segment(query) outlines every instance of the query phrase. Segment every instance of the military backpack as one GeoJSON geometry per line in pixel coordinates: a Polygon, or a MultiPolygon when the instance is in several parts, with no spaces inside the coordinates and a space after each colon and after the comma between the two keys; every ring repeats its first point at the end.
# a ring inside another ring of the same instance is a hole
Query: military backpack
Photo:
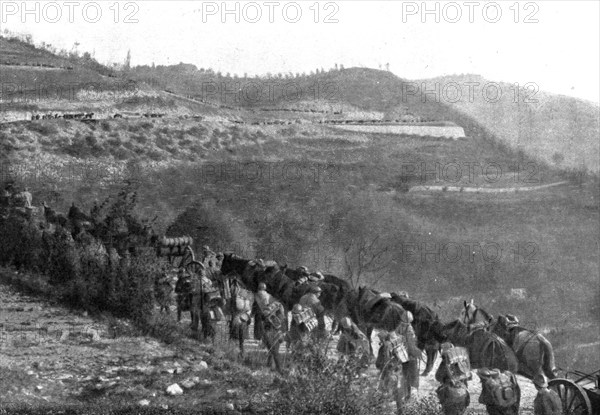
{"type": "Polygon", "coordinates": [[[502,407],[508,407],[516,404],[519,399],[519,391],[515,376],[511,373],[506,371],[502,373],[499,369],[489,370],[484,369],[477,372],[482,379],[482,388],[485,389],[480,396],[480,401],[483,397],[484,401],[489,399],[493,402],[481,402],[487,404],[492,403],[495,405],[502,407]]]}
{"type": "Polygon", "coordinates": [[[471,369],[468,351],[462,347],[453,347],[442,352],[442,364],[446,365],[450,378],[454,381],[462,381],[470,379],[471,376],[470,371],[471,369]]]}

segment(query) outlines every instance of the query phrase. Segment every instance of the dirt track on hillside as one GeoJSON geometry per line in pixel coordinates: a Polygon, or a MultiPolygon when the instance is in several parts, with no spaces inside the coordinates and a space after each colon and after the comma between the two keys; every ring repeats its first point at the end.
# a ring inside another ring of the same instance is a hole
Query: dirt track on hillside
{"type": "MultiPolygon", "coordinates": [[[[247,371],[258,387],[248,389],[246,381],[241,387],[223,363],[215,363],[210,347],[189,338],[176,346],[162,344],[155,339],[126,333],[135,331],[124,321],[101,321],[30,296],[18,293],[12,288],[0,284],[0,401],[3,406],[17,405],[35,407],[51,404],[64,405],[147,405],[164,408],[205,406],[209,404],[224,409],[241,408],[258,395],[263,395],[273,381],[275,374],[261,367],[263,354],[258,351],[259,343],[251,339],[248,343],[249,354],[259,356],[247,371]],[[168,396],[166,388],[173,383],[192,385],[188,388],[183,387],[183,395],[168,396]]],[[[519,377],[522,392],[521,413],[530,413],[535,391],[530,381],[519,377]]],[[[477,403],[480,391],[480,382],[475,374],[469,385],[472,412],[485,413],[484,407],[477,403]]],[[[417,397],[422,397],[434,392],[438,385],[432,375],[420,378],[421,384],[417,397]]],[[[369,374],[376,383],[378,373],[372,364],[369,374]]],[[[224,342],[225,336],[222,328],[216,342],[224,342]]],[[[332,351],[338,341],[335,337],[329,344],[332,351]]],[[[215,345],[214,350],[228,348],[215,345]]],[[[375,350],[379,347],[375,339],[374,346],[375,350]]]]}

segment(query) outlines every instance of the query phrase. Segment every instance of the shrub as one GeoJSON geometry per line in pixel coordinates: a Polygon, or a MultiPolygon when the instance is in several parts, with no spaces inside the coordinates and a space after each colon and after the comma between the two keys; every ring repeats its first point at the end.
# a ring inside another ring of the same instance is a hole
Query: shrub
{"type": "Polygon", "coordinates": [[[136,142],[140,144],[144,144],[148,141],[146,137],[140,134],[135,134],[137,135],[133,135],[132,137],[136,142]]]}
{"type": "Polygon", "coordinates": [[[59,133],[57,129],[53,124],[45,122],[37,123],[39,122],[32,122],[27,124],[29,130],[35,132],[39,133],[40,135],[47,136],[59,133]]]}
{"type": "Polygon", "coordinates": [[[153,249],[139,250],[138,255],[131,257],[125,252],[120,252],[125,258],[120,258],[114,249],[107,249],[113,242],[120,243],[121,250],[139,241],[140,229],[145,229],[145,221],[139,221],[133,213],[136,205],[136,196],[127,190],[120,193],[109,207],[110,198],[103,206],[108,206],[108,215],[100,222],[98,238],[83,233],[75,241],[67,229],[57,225],[54,231],[40,231],[38,224],[13,214],[6,219],[0,216],[0,265],[13,266],[26,271],[45,273],[48,282],[41,285],[34,282],[44,279],[40,274],[26,285],[52,295],[72,306],[84,308],[94,312],[109,311],[119,316],[132,318],[135,322],[154,333],[167,328],[165,323],[153,317],[154,301],[154,277],[164,270],[165,262],[157,258],[153,249]],[[128,230],[126,234],[115,234],[112,224],[117,222],[126,224],[128,230]]]}
{"type": "Polygon", "coordinates": [[[132,133],[138,133],[146,127],[143,126],[147,124],[143,123],[141,124],[131,124],[127,127],[127,131],[131,132],[132,133]]]}
{"type": "Polygon", "coordinates": [[[293,370],[290,376],[281,381],[276,400],[272,402],[271,413],[284,414],[348,414],[365,415],[386,413],[385,408],[391,404],[386,400],[369,378],[357,375],[358,361],[342,359],[335,361],[326,356],[326,352],[316,348],[309,353],[296,359],[297,369],[293,370]]]}
{"type": "Polygon", "coordinates": [[[163,134],[158,134],[155,142],[158,147],[166,151],[169,145],[170,147],[173,143],[171,139],[162,135],[163,134]]]}
{"type": "Polygon", "coordinates": [[[127,160],[129,157],[130,153],[125,147],[121,146],[115,148],[114,147],[110,149],[110,152],[113,156],[114,157],[119,160],[127,160]]]}
{"type": "Polygon", "coordinates": [[[98,141],[94,135],[93,134],[89,134],[85,136],[85,140],[87,144],[91,147],[99,146],[98,145],[98,141]]]}
{"type": "Polygon", "coordinates": [[[207,135],[207,130],[205,127],[199,126],[194,126],[187,130],[187,134],[198,138],[202,138],[207,135]]]}

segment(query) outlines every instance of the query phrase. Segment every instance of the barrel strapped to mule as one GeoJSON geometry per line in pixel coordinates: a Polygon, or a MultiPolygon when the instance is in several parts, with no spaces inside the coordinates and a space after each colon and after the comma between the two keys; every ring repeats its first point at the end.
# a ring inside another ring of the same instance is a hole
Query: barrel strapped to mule
{"type": "Polygon", "coordinates": [[[450,378],[455,381],[462,381],[470,378],[471,364],[470,366],[469,354],[466,348],[460,347],[454,347],[447,350],[442,353],[442,364],[446,365],[450,378]]]}
{"type": "Polygon", "coordinates": [[[305,324],[304,325],[309,332],[315,329],[318,325],[318,320],[313,310],[309,308],[307,308],[298,313],[293,313],[292,318],[297,325],[305,324]]]}

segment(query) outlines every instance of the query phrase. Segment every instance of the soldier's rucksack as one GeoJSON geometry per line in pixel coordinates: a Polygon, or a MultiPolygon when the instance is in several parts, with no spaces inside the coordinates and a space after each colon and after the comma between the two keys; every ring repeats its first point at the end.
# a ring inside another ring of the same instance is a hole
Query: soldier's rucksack
{"type": "Polygon", "coordinates": [[[294,313],[292,318],[294,319],[295,323],[299,326],[303,324],[307,331],[310,332],[315,329],[318,325],[318,321],[312,309],[307,308],[298,313],[294,313]]]}
{"type": "Polygon", "coordinates": [[[436,393],[440,402],[444,405],[454,405],[456,406],[461,405],[468,406],[470,399],[469,393],[467,387],[462,383],[458,383],[454,386],[446,383],[437,388],[436,393]]]}
{"type": "Polygon", "coordinates": [[[408,351],[406,344],[405,337],[400,335],[392,337],[388,340],[391,355],[395,357],[400,363],[405,363],[409,361],[408,351]]]}
{"type": "MultiPolygon", "coordinates": [[[[477,372],[482,379],[482,388],[487,389],[486,397],[493,402],[481,402],[485,404],[493,403],[495,405],[502,407],[508,407],[517,403],[519,398],[518,386],[515,377],[509,372],[502,372],[496,369],[492,370],[483,369],[477,372]]],[[[483,390],[480,399],[482,399],[484,395],[484,391],[483,390]]]]}
{"type": "Polygon", "coordinates": [[[235,301],[236,311],[241,312],[245,312],[249,313],[251,310],[252,304],[254,300],[254,294],[250,291],[242,288],[238,288],[235,297],[235,301]]]}
{"type": "Polygon", "coordinates": [[[442,352],[442,364],[445,364],[448,370],[448,374],[453,381],[462,381],[470,379],[471,375],[470,373],[471,369],[468,351],[462,347],[453,347],[442,352]]]}
{"type": "Polygon", "coordinates": [[[281,304],[277,302],[273,302],[265,307],[262,312],[266,321],[271,324],[272,327],[278,330],[282,326],[283,322],[281,317],[279,316],[281,308],[281,304]]]}
{"type": "Polygon", "coordinates": [[[208,277],[202,276],[200,280],[201,288],[209,307],[212,308],[221,306],[223,302],[221,294],[219,289],[217,285],[211,281],[208,277]]]}

